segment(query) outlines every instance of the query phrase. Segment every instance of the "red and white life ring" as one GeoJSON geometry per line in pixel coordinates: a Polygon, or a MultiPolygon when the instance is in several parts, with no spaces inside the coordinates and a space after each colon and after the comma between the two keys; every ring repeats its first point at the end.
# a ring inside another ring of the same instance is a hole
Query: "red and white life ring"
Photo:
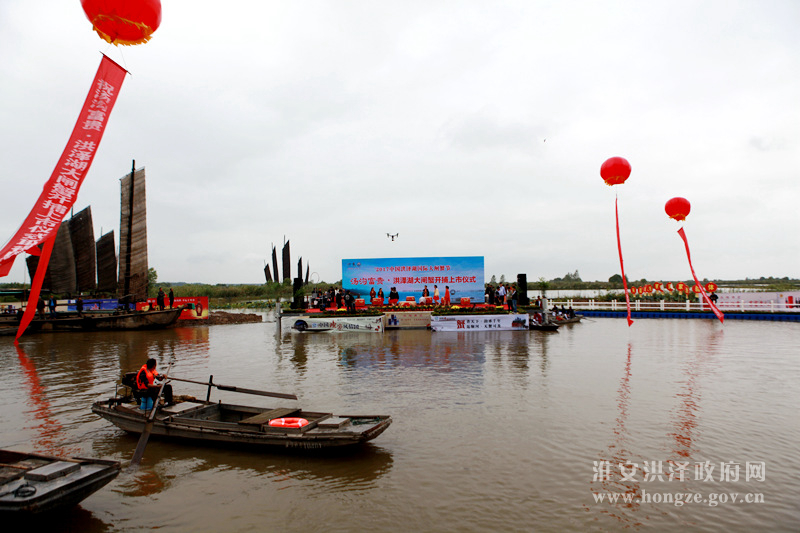
{"type": "Polygon", "coordinates": [[[303,418],[289,417],[279,418],[270,420],[268,425],[272,427],[284,427],[299,428],[304,426],[308,424],[308,420],[303,418]]]}

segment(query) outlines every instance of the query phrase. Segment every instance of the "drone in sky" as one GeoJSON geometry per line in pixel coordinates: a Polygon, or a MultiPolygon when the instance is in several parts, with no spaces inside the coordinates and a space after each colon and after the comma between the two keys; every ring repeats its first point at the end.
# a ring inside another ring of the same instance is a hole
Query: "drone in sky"
{"type": "Polygon", "coordinates": [[[394,241],[396,237],[400,236],[399,235],[399,233],[393,234],[386,233],[387,237],[391,238],[392,241],[394,241]]]}

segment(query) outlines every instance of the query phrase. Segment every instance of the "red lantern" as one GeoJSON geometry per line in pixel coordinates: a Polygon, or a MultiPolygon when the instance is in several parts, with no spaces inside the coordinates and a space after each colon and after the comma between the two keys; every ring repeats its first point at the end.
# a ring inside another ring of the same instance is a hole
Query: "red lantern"
{"type": "Polygon", "coordinates": [[[600,171],[601,176],[607,185],[611,186],[624,183],[627,180],[631,173],[631,166],[627,160],[621,157],[613,157],[606,160],[602,165],[600,171]]]}
{"type": "Polygon", "coordinates": [[[671,218],[678,221],[684,221],[690,212],[691,208],[690,202],[686,199],[682,197],[676,197],[667,201],[665,205],[665,211],[668,215],[671,218]]]}
{"type": "Polygon", "coordinates": [[[718,287],[715,283],[711,282],[708,282],[705,286],[706,291],[709,292],[714,292],[716,291],[718,287]]]}
{"type": "Polygon", "coordinates": [[[81,0],[82,7],[97,34],[106,41],[115,45],[135,45],[147,42],[159,26],[161,21],[161,5],[160,0],[81,0]]]}

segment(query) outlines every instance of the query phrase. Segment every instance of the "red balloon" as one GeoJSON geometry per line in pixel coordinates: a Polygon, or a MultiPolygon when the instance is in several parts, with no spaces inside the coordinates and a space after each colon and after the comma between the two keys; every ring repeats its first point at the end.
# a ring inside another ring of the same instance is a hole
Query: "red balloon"
{"type": "Polygon", "coordinates": [[[606,160],[602,165],[600,171],[601,176],[606,184],[610,186],[624,183],[630,175],[631,171],[631,166],[627,160],[621,157],[613,157],[606,160]]]}
{"type": "Polygon", "coordinates": [[[691,206],[689,201],[682,197],[676,197],[667,201],[665,205],[665,211],[669,216],[671,218],[678,221],[684,221],[690,212],[691,206]]]}
{"type": "Polygon", "coordinates": [[[135,45],[147,42],[159,26],[161,21],[161,5],[160,0],[80,0],[87,17],[100,37],[109,43],[116,45],[135,45]]]}

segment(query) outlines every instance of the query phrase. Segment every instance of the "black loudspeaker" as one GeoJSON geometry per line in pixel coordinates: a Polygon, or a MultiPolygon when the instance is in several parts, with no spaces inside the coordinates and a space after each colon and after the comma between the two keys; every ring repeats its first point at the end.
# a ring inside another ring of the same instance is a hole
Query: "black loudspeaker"
{"type": "Polygon", "coordinates": [[[518,305],[522,306],[526,306],[530,305],[530,301],[527,295],[527,278],[526,274],[517,274],[517,285],[518,305]]]}

